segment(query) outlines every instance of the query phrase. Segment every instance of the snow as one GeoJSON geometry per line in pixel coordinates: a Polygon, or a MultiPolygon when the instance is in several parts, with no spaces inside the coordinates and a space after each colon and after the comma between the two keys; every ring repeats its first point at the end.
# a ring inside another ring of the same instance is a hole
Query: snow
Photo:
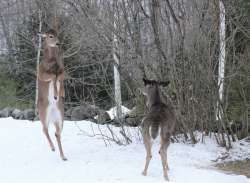
{"type": "MultiPolygon", "coordinates": [[[[165,182],[162,173],[162,169],[160,159],[158,152],[159,144],[159,138],[154,142],[153,153],[153,157],[149,166],[148,176],[141,176],[145,161],[145,152],[144,147],[140,139],[137,128],[126,128],[125,130],[129,133],[133,143],[127,146],[118,146],[117,144],[103,140],[98,134],[102,133],[109,136],[106,126],[99,126],[87,121],[72,122],[66,121],[63,129],[62,140],[65,154],[69,161],[64,162],[60,159],[58,149],[54,152],[50,152],[48,144],[42,132],[40,122],[35,122],[16,120],[9,118],[0,118],[0,182],[5,183],[51,183],[94,183],[98,182],[111,183],[136,183],[140,182],[149,183],[155,182],[156,183],[165,182]]],[[[195,145],[179,143],[171,144],[168,153],[170,169],[169,174],[170,182],[177,183],[209,183],[213,182],[226,183],[250,183],[250,179],[248,179],[244,176],[226,174],[215,169],[211,160],[215,160],[224,149],[217,146],[214,140],[207,138],[205,144],[199,143],[195,145]]],[[[53,134],[54,130],[51,125],[50,132],[53,141],[56,142],[53,134]]],[[[115,132],[119,133],[120,129],[112,127],[115,132]]]]}
{"type": "MultiPolygon", "coordinates": [[[[111,108],[108,112],[107,110],[107,112],[112,120],[113,119],[115,118],[116,115],[117,117],[116,112],[117,112],[116,107],[111,108]]],[[[125,106],[121,106],[122,114],[123,115],[125,115],[130,112],[130,109],[126,108],[125,106]]]]}
{"type": "Polygon", "coordinates": [[[230,155],[224,160],[226,161],[230,161],[243,160],[247,158],[249,159],[250,157],[250,137],[249,137],[245,139],[243,139],[241,140],[236,143],[233,143],[233,147],[230,151],[230,152],[225,151],[225,149],[222,150],[221,154],[226,154],[230,155]]]}

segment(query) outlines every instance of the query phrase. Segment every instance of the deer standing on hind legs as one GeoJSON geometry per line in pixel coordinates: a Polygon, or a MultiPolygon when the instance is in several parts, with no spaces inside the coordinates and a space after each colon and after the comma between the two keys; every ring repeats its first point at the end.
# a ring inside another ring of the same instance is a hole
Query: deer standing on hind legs
{"type": "Polygon", "coordinates": [[[148,111],[142,121],[142,131],[143,139],[146,151],[147,152],[146,157],[146,161],[144,170],[142,174],[146,176],[149,164],[152,157],[151,149],[152,147],[152,139],[155,139],[158,135],[160,128],[160,136],[161,140],[159,154],[160,154],[163,168],[163,173],[165,180],[169,180],[167,172],[169,169],[167,158],[167,150],[169,146],[170,142],[170,138],[175,126],[176,120],[174,111],[173,107],[162,102],[160,95],[159,86],[163,86],[163,87],[167,86],[170,82],[159,82],[152,80],[143,79],[145,87],[145,94],[147,98],[147,103],[148,111]]]}
{"type": "Polygon", "coordinates": [[[64,97],[65,97],[63,80],[64,82],[64,66],[63,61],[60,54],[59,44],[59,40],[57,36],[57,31],[52,29],[41,36],[44,38],[44,46],[43,59],[39,66],[38,79],[38,96],[37,107],[40,119],[43,127],[43,131],[49,143],[49,145],[52,151],[55,151],[55,148],[48,131],[49,124],[52,123],[54,124],[56,130],[55,134],[59,149],[62,160],[67,160],[64,155],[61,143],[61,133],[63,128],[64,114],[64,97]]]}

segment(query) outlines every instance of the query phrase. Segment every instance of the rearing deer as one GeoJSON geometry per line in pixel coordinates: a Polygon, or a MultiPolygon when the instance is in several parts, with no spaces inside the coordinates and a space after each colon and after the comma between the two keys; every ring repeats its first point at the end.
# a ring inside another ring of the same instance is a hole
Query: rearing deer
{"type": "Polygon", "coordinates": [[[64,155],[61,143],[61,133],[63,128],[64,114],[64,83],[63,85],[64,77],[64,66],[63,61],[60,54],[59,45],[59,40],[57,36],[57,32],[52,29],[41,36],[44,38],[44,46],[43,59],[39,66],[38,81],[38,98],[37,107],[40,119],[43,127],[43,131],[49,143],[51,150],[54,152],[55,148],[48,132],[48,128],[50,123],[54,124],[56,130],[55,134],[59,149],[62,160],[67,160],[64,155]]]}
{"type": "Polygon", "coordinates": [[[158,135],[160,129],[161,144],[159,152],[162,162],[164,178],[167,180],[169,180],[167,172],[169,168],[167,158],[167,149],[170,143],[170,136],[174,129],[176,121],[174,110],[171,106],[163,103],[161,99],[159,90],[159,86],[163,86],[163,87],[167,86],[170,82],[158,82],[153,80],[149,80],[143,79],[145,87],[145,94],[147,98],[147,103],[148,111],[142,121],[142,131],[143,139],[147,154],[146,157],[146,162],[144,170],[143,175],[147,176],[147,171],[152,155],[151,151],[152,145],[152,139],[155,139],[158,135]]]}

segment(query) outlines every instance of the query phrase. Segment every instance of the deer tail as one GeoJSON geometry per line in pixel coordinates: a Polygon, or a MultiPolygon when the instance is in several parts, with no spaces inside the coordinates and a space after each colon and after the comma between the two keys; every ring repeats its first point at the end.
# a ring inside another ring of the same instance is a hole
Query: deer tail
{"type": "Polygon", "coordinates": [[[151,132],[150,130],[151,134],[151,137],[154,139],[158,136],[160,123],[158,122],[160,121],[155,121],[155,122],[151,124],[151,132]]]}

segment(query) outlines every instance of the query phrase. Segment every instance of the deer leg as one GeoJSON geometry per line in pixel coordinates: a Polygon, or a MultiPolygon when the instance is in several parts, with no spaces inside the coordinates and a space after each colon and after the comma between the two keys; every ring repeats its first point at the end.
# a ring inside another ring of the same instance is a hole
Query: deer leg
{"type": "Polygon", "coordinates": [[[62,124],[60,127],[59,123],[56,122],[55,125],[56,130],[55,134],[58,145],[59,150],[61,159],[65,161],[68,159],[64,156],[64,155],[61,142],[61,136],[62,128],[62,124]]]}
{"type": "Polygon", "coordinates": [[[65,94],[64,85],[63,81],[60,81],[60,87],[59,92],[59,96],[65,98],[65,94]]]}
{"type": "Polygon", "coordinates": [[[165,155],[166,157],[166,166],[167,170],[170,170],[168,163],[167,153],[167,151],[165,155]]]}
{"type": "Polygon", "coordinates": [[[45,125],[43,125],[43,131],[49,143],[49,145],[52,151],[55,151],[55,148],[53,143],[49,135],[48,131],[48,127],[45,125]]]}
{"type": "Polygon", "coordinates": [[[58,80],[57,81],[57,77],[56,77],[53,82],[55,83],[53,83],[54,85],[54,99],[57,100],[59,96],[58,97],[59,93],[59,90],[60,84],[58,80]]]}
{"type": "Polygon", "coordinates": [[[61,97],[65,97],[64,82],[64,72],[62,73],[57,76],[58,86],[57,85],[58,91],[58,95],[61,97]]]}
{"type": "MultiPolygon", "coordinates": [[[[55,151],[55,148],[53,143],[49,135],[48,130],[48,125],[47,121],[48,123],[47,115],[47,111],[45,110],[41,110],[40,108],[39,113],[39,117],[42,123],[43,131],[43,132],[45,135],[49,143],[49,145],[52,151],[55,151]]],[[[43,108],[45,108],[44,106],[43,108]]]]}
{"type": "Polygon", "coordinates": [[[147,155],[146,156],[146,161],[144,171],[142,173],[145,177],[147,174],[147,172],[150,161],[152,157],[152,151],[151,153],[152,144],[150,135],[148,129],[147,132],[144,133],[143,136],[144,145],[146,150],[147,155]]]}
{"type": "Polygon", "coordinates": [[[54,74],[50,74],[45,72],[41,72],[39,69],[38,78],[42,81],[50,81],[54,79],[55,77],[55,75],[54,74]]]}
{"type": "Polygon", "coordinates": [[[170,143],[170,138],[169,136],[165,137],[161,136],[161,142],[160,153],[162,164],[163,169],[163,173],[165,180],[169,181],[168,174],[167,172],[169,168],[167,160],[167,149],[170,143]]]}

